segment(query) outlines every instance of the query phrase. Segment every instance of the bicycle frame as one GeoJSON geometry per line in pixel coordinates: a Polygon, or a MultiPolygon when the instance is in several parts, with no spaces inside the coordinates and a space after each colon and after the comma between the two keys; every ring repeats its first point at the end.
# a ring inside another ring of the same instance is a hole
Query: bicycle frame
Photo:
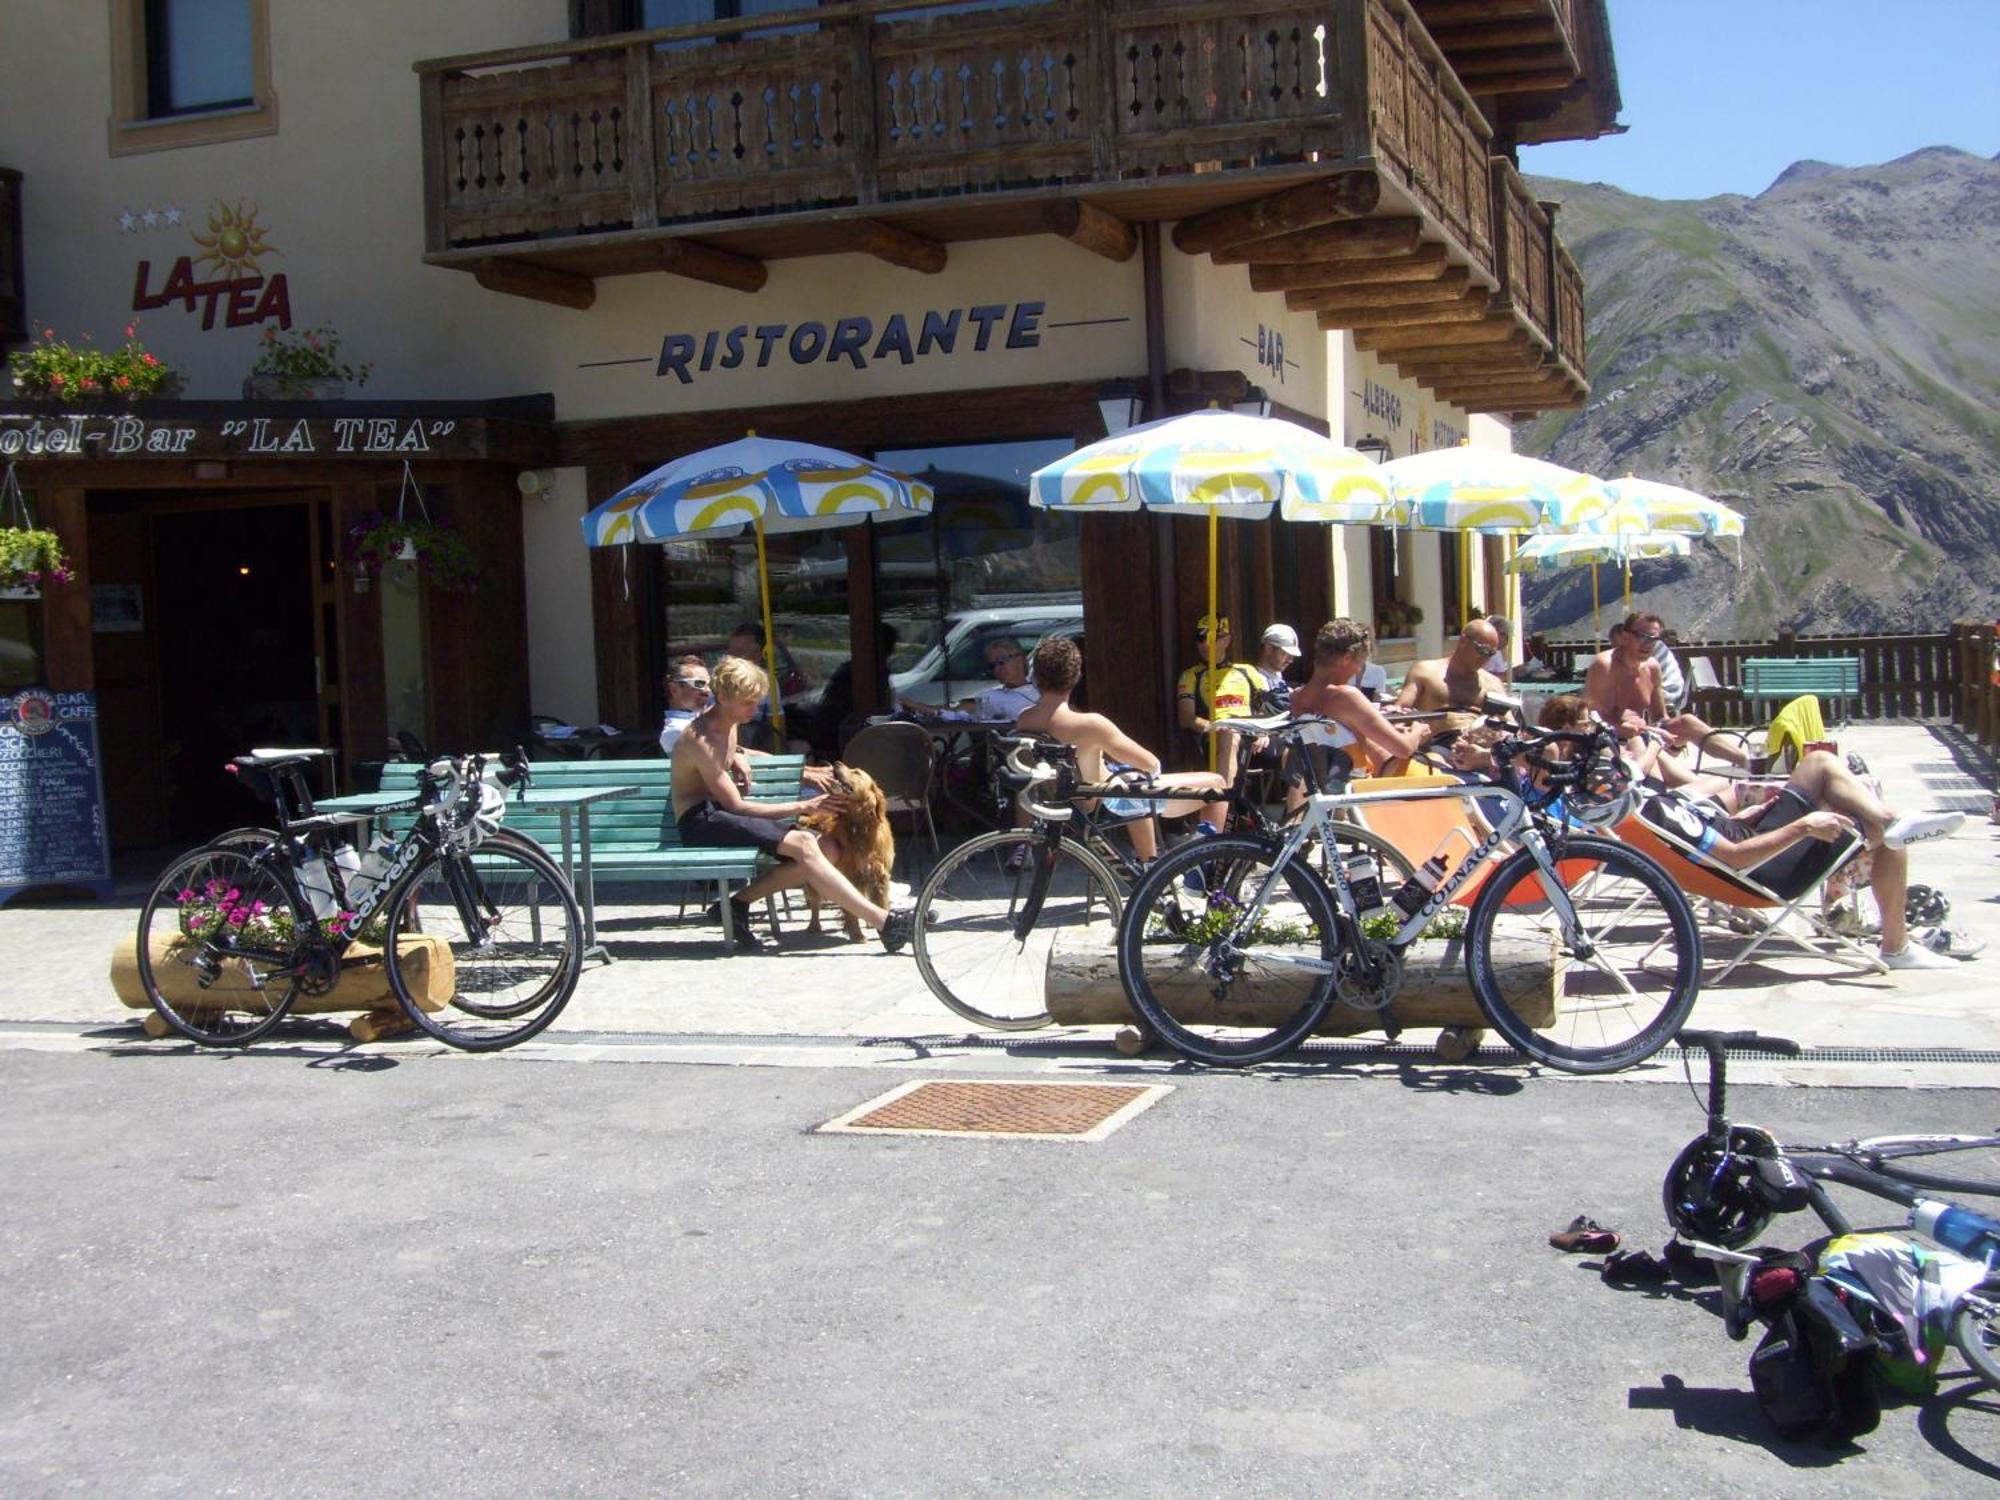
{"type": "MultiPolygon", "coordinates": [[[[1544,892],[1561,919],[1567,939],[1578,943],[1579,920],[1533,811],[1522,794],[1501,782],[1466,783],[1440,780],[1435,787],[1401,788],[1392,791],[1319,793],[1308,798],[1305,815],[1286,833],[1266,878],[1229,932],[1230,943],[1253,930],[1278,879],[1312,838],[1323,833],[1341,811],[1376,804],[1429,800],[1498,798],[1507,804],[1504,815],[1389,939],[1390,948],[1400,950],[1415,942],[1439,913],[1493,857],[1503,844],[1514,840],[1530,852],[1543,878],[1544,892]]],[[[1349,928],[1349,941],[1359,938],[1359,914],[1342,862],[1330,861],[1327,883],[1337,899],[1338,916],[1349,928]]],[[[1293,967],[1317,974],[1333,974],[1339,965],[1329,960],[1273,952],[1259,954],[1260,962],[1293,967]]],[[[1308,861],[1301,865],[1316,878],[1325,879],[1308,861]]]]}

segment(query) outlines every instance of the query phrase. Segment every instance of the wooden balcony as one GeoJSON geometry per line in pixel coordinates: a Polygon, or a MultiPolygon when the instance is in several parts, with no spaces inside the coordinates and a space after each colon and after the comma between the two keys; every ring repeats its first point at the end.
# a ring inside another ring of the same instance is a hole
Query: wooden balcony
{"type": "Polygon", "coordinates": [[[1582,387],[1555,389],[1540,357],[1554,347],[1554,296],[1544,271],[1540,301],[1505,289],[1489,125],[1406,0],[1053,0],[1012,9],[889,20],[914,8],[905,0],[862,2],[420,63],[428,261],[473,272],[489,288],[588,307],[597,276],[668,271],[751,292],[762,286],[768,259],[858,250],[924,273],[943,269],[953,242],[1052,232],[1119,261],[1135,252],[1137,222],[1175,222],[1179,249],[1250,267],[1251,280],[1321,314],[1322,325],[1384,335],[1384,348],[1434,328],[1445,346],[1483,345],[1455,364],[1522,375],[1522,393],[1570,398],[1582,387]]]}
{"type": "Polygon", "coordinates": [[[1469,92],[1479,96],[1507,93],[1558,92],[1572,85],[1582,73],[1572,38],[1575,30],[1574,0],[1410,0],[1413,7],[1469,92]]]}
{"type": "Polygon", "coordinates": [[[22,239],[21,172],[0,167],[0,345],[26,341],[29,335],[25,317],[24,266],[24,248],[22,239]]]}

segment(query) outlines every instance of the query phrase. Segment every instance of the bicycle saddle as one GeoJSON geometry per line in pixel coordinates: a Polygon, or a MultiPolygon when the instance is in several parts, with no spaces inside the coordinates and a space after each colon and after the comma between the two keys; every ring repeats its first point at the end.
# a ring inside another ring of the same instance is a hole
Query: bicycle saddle
{"type": "Polygon", "coordinates": [[[246,769],[269,771],[292,766],[308,764],[315,760],[329,757],[334,753],[331,749],[303,747],[299,748],[258,748],[232,759],[231,764],[246,769]]]}

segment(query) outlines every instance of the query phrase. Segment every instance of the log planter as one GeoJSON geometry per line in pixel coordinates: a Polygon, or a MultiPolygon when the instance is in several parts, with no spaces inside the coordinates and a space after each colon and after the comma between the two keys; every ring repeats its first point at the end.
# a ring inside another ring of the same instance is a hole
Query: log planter
{"type": "MultiPolygon", "coordinates": [[[[1405,981],[1397,998],[1386,1012],[1363,1012],[1335,1003],[1314,1032],[1321,1035],[1350,1035],[1381,1030],[1388,1024],[1402,1029],[1441,1028],[1440,1056],[1459,1061],[1476,1043],[1485,1019],[1471,992],[1462,939],[1421,940],[1406,953],[1405,981]]],[[[1054,1022],[1065,1025],[1139,1025],[1118,974],[1115,952],[1110,945],[1064,934],[1051,947],[1047,979],[1047,1007],[1054,1022]]],[[[1546,983],[1535,990],[1548,999],[1540,1010],[1523,1009],[1523,1018],[1538,1027],[1553,1023],[1561,962],[1553,940],[1495,938],[1495,963],[1511,973],[1527,966],[1546,973],[1546,983]]],[[[1215,1020],[1218,1012],[1205,980],[1191,975],[1184,994],[1169,997],[1169,1007],[1177,1019],[1194,1022],[1215,1020]]],[[[1247,1024],[1278,1024],[1291,1012],[1278,1005],[1236,1004],[1228,1006],[1230,1020],[1247,1024]]]]}
{"type": "MultiPolygon", "coordinates": [[[[323,996],[299,995],[288,1013],[313,1015],[352,1011],[363,1011],[347,1028],[357,1041],[370,1041],[414,1028],[393,994],[378,949],[357,943],[349,951],[352,956],[375,960],[344,968],[334,989],[323,996]]],[[[455,970],[448,946],[438,937],[415,935],[399,939],[405,975],[415,981],[415,994],[426,1014],[444,1009],[455,992],[455,970]]],[[[154,1010],[138,975],[136,937],[124,937],[113,950],[110,973],[113,990],[124,1006],[149,1012],[144,1023],[148,1035],[159,1038],[177,1034],[154,1010]]],[[[152,957],[155,977],[176,1007],[199,1005],[200,990],[193,970],[167,960],[165,939],[155,937],[152,957]]]]}

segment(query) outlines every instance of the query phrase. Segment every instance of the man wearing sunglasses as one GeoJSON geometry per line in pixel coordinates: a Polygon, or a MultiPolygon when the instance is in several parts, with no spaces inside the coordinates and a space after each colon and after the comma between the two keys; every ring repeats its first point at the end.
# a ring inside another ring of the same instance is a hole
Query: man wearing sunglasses
{"type": "MultiPolygon", "coordinates": [[[[1180,675],[1175,689],[1179,727],[1196,735],[1207,735],[1216,721],[1252,716],[1261,681],[1253,668],[1230,659],[1233,638],[1229,618],[1201,615],[1196,626],[1196,662],[1180,675]],[[1210,669],[1212,633],[1214,668],[1210,669]]],[[[1224,735],[1216,763],[1225,783],[1234,781],[1238,736],[1224,735]]]]}
{"type": "Polygon", "coordinates": [[[1694,714],[1670,712],[1666,680],[1656,656],[1664,641],[1665,629],[1659,615],[1637,612],[1612,628],[1610,649],[1596,655],[1586,672],[1583,696],[1591,708],[1619,729],[1626,742],[1648,735],[1673,750],[1685,745],[1705,746],[1707,752],[1741,767],[1748,761],[1740,741],[1727,735],[1710,740],[1712,728],[1694,714]]]}
{"type": "Polygon", "coordinates": [[[998,636],[986,641],[982,656],[987,670],[996,680],[996,685],[960,702],[956,707],[936,711],[906,698],[901,701],[905,711],[929,721],[1002,723],[1011,724],[1040,698],[1037,689],[1028,682],[1028,657],[1014,637],[998,636]]]}
{"type": "Polygon", "coordinates": [[[711,701],[711,670],[699,655],[688,654],[681,657],[673,663],[664,682],[668,705],[659,741],[664,756],[671,758],[676,744],[686,727],[711,701]]]}

